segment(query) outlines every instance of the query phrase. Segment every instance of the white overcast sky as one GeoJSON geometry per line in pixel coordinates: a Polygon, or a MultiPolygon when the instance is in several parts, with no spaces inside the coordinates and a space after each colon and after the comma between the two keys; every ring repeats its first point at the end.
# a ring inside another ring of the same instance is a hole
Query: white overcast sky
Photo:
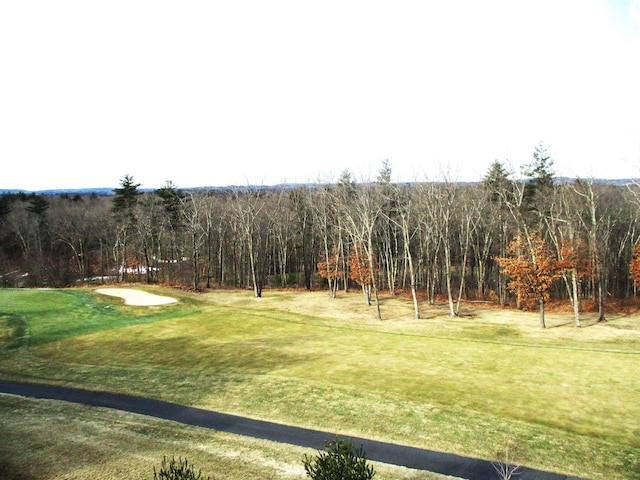
{"type": "Polygon", "coordinates": [[[116,187],[126,173],[147,188],[159,188],[169,179],[179,187],[300,182],[335,179],[347,168],[359,179],[376,177],[383,160],[389,160],[395,180],[410,181],[443,176],[459,180],[479,180],[496,158],[518,170],[541,140],[550,148],[558,175],[611,178],[640,177],[640,0],[506,0],[412,1],[290,0],[166,1],[19,0],[0,2],[0,189],[17,188],[32,190],[53,188],[116,187]]]}

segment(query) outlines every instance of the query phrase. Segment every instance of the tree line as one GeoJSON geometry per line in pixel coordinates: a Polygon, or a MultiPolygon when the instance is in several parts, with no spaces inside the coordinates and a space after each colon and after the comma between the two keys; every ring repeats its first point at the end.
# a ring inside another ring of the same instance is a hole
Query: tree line
{"type": "Polygon", "coordinates": [[[518,178],[499,161],[493,163],[480,183],[464,184],[447,178],[411,183],[393,183],[389,162],[384,162],[376,178],[360,182],[346,169],[335,182],[277,187],[252,187],[186,191],[169,182],[157,190],[142,192],[134,178],[126,174],[112,195],[55,195],[6,193],[0,196],[0,280],[3,286],[66,286],[86,283],[137,281],[178,285],[197,290],[218,287],[251,288],[258,298],[266,287],[326,288],[332,297],[349,288],[361,288],[364,299],[382,319],[378,293],[411,293],[417,319],[420,315],[418,298],[445,301],[452,316],[458,315],[462,300],[477,300],[528,307],[539,306],[544,327],[544,305],[550,298],[566,300],[574,306],[577,326],[585,302],[596,305],[603,320],[607,299],[633,297],[640,277],[638,211],[640,204],[640,188],[632,182],[626,185],[588,180],[562,180],[554,177],[553,162],[543,145],[538,145],[526,170],[518,178]]]}

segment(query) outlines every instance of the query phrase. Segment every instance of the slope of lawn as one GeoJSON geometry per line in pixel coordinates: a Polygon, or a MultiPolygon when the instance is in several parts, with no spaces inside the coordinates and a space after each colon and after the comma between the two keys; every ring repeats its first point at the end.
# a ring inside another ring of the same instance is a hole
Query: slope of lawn
{"type": "MultiPolygon", "coordinates": [[[[312,450],[188,426],[128,413],[61,402],[29,399],[0,395],[0,436],[3,440],[0,458],[0,476],[3,480],[114,479],[153,480],[153,468],[160,469],[163,457],[188,459],[189,463],[202,472],[202,479],[210,477],[216,480],[252,480],[305,478],[302,460],[304,456],[317,454],[312,450]]],[[[455,480],[450,477],[372,462],[377,473],[376,478],[383,480],[455,480]]]]}
{"type": "Polygon", "coordinates": [[[508,442],[517,441],[522,461],[529,466],[589,478],[637,478],[640,467],[640,317],[610,315],[607,323],[598,323],[585,314],[582,329],[573,328],[570,315],[548,315],[548,330],[539,330],[536,314],[465,306],[458,318],[449,318],[443,306],[422,305],[423,320],[413,320],[411,302],[403,298],[382,298],[382,323],[357,294],[343,294],[333,301],[323,292],[267,292],[260,300],[243,291],[217,291],[198,295],[151,288],[151,292],[180,297],[179,304],[159,307],[126,307],[116,299],[78,290],[0,290],[0,377],[130,393],[264,419],[490,459],[508,442]]]}

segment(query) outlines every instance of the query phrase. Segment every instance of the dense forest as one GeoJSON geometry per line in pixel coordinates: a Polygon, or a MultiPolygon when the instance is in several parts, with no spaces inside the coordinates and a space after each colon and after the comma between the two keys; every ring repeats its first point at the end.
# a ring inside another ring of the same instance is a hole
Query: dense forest
{"type": "Polygon", "coordinates": [[[420,315],[417,298],[448,302],[451,316],[457,315],[462,299],[540,308],[552,297],[573,304],[579,326],[579,312],[587,303],[604,317],[607,299],[634,297],[638,268],[640,185],[554,178],[553,161],[539,145],[527,169],[517,178],[496,160],[480,183],[464,184],[447,179],[401,184],[392,182],[391,168],[386,161],[375,179],[357,182],[346,169],[335,183],[327,184],[181,190],[170,181],[156,191],[141,191],[134,178],[126,174],[111,195],[55,195],[7,193],[0,196],[0,281],[3,286],[57,287],[91,283],[140,282],[170,284],[198,290],[222,286],[252,289],[260,297],[264,287],[326,288],[332,297],[347,288],[358,288],[381,317],[377,292],[413,294],[416,318],[420,315]]]}

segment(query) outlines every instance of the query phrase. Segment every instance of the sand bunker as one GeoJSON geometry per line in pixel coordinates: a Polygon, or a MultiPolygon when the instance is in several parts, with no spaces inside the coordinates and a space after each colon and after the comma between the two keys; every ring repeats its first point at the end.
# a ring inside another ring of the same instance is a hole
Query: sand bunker
{"type": "Polygon", "coordinates": [[[135,289],[115,288],[102,288],[94,290],[96,293],[123,298],[126,305],[137,306],[152,306],[169,304],[178,302],[175,298],[157,295],[135,289]]]}

